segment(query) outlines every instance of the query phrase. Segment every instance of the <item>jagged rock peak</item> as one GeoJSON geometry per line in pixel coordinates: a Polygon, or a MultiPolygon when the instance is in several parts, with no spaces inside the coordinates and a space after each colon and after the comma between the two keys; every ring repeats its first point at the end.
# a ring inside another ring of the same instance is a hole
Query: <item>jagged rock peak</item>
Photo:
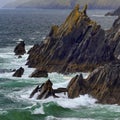
{"type": "MultiPolygon", "coordinates": [[[[105,41],[104,40],[105,35],[105,31],[94,21],[89,18],[86,13],[87,13],[87,5],[85,5],[83,9],[79,11],[79,5],[76,5],[69,15],[66,19],[64,23],[59,26],[57,25],[52,26],[51,30],[49,34],[43,42],[42,41],[40,45],[34,46],[29,52],[30,56],[29,54],[27,65],[30,67],[34,67],[39,68],[43,67],[44,68],[49,72],[64,72],[62,73],[69,72],[74,72],[84,70],[85,66],[89,65],[93,66],[97,64],[102,63],[104,57],[104,61],[108,61],[110,55],[106,53],[106,45],[104,45],[105,41]],[[108,56],[104,56],[105,52],[108,56]]],[[[88,67],[87,67],[87,71],[88,69],[90,70],[94,68],[88,67]]]]}
{"type": "Polygon", "coordinates": [[[56,25],[52,26],[51,30],[49,34],[50,35],[54,36],[52,37],[57,37],[59,38],[65,35],[69,35],[67,34],[71,33],[72,30],[78,26],[81,22],[81,21],[85,20],[87,24],[88,24],[92,25],[93,23],[93,25],[97,23],[89,19],[89,17],[87,15],[87,3],[80,12],[79,8],[80,10],[79,4],[77,4],[72,11],[69,16],[68,16],[63,24],[59,26],[56,25]]]}

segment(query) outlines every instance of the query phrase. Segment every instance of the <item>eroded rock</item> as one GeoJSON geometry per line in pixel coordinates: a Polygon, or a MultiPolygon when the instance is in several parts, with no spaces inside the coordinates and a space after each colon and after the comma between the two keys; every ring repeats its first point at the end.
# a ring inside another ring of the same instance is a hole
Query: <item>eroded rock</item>
{"type": "Polygon", "coordinates": [[[103,67],[100,67],[93,71],[90,76],[89,76],[87,80],[89,83],[90,87],[89,94],[90,94],[94,97],[97,98],[100,103],[115,104],[120,104],[120,93],[119,95],[120,89],[120,62],[115,62],[117,61],[104,65],[103,67]]]}
{"type": "Polygon", "coordinates": [[[70,98],[74,98],[79,97],[79,95],[87,94],[87,92],[89,88],[86,81],[84,80],[82,74],[78,75],[77,75],[73,78],[72,79],[69,83],[67,87],[68,91],[68,97],[70,98]]]}
{"type": "Polygon", "coordinates": [[[29,76],[32,77],[48,77],[48,72],[45,70],[43,70],[39,69],[41,70],[37,69],[29,76]]]}
{"type": "Polygon", "coordinates": [[[57,25],[53,26],[49,34],[46,38],[40,45],[36,45],[29,51],[29,55],[27,64],[29,67],[44,68],[49,72],[58,72],[65,73],[72,72],[87,71],[92,70],[97,66],[105,62],[109,61],[111,56],[109,52],[108,53],[109,48],[105,41],[105,31],[101,29],[101,26],[99,25],[94,21],[90,19],[87,15],[87,5],[82,9],[84,10],[79,11],[79,5],[76,5],[75,7],[70,14],[66,19],[64,23],[59,26],[57,25]]]}
{"type": "Polygon", "coordinates": [[[15,54],[15,55],[19,55],[20,56],[25,54],[26,52],[25,48],[25,44],[24,41],[20,41],[20,43],[16,46],[14,50],[15,54]]]}
{"type": "Polygon", "coordinates": [[[13,75],[13,77],[21,77],[22,76],[24,72],[24,68],[20,67],[21,68],[17,69],[13,75]]]}

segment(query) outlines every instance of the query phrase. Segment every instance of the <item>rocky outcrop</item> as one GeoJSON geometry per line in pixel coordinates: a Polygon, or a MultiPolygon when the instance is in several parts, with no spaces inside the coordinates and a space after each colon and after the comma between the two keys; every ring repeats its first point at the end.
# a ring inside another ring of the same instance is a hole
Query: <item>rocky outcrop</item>
{"type": "Polygon", "coordinates": [[[92,96],[97,99],[99,103],[108,104],[119,104],[120,106],[120,93],[119,95],[120,89],[120,62],[116,61],[110,63],[108,64],[103,65],[105,66],[101,66],[96,69],[91,73],[87,79],[82,79],[84,78],[80,75],[79,77],[78,75],[73,78],[70,82],[68,86],[68,97],[70,98],[74,98],[80,96],[78,95],[88,94],[92,96]]]}
{"type": "Polygon", "coordinates": [[[47,81],[40,86],[38,85],[31,93],[29,97],[30,98],[32,98],[37,92],[38,96],[37,94],[37,99],[45,99],[51,96],[55,98],[57,98],[59,97],[54,94],[59,93],[66,93],[67,92],[67,88],[61,88],[53,89],[52,87],[53,83],[48,79],[47,81]]]}
{"type": "Polygon", "coordinates": [[[52,87],[53,84],[52,83],[50,80],[48,80],[40,86],[38,86],[34,89],[30,95],[30,99],[31,98],[37,93],[38,93],[37,99],[45,99],[51,96],[55,97],[59,97],[57,96],[56,96],[54,91],[52,87]]]}
{"type": "Polygon", "coordinates": [[[81,94],[86,94],[89,88],[86,81],[84,80],[82,74],[81,75],[77,75],[73,78],[72,79],[69,83],[67,87],[68,91],[68,97],[71,98],[75,98],[79,96],[80,94],[83,95],[81,94]]]}
{"type": "Polygon", "coordinates": [[[43,70],[39,69],[41,70],[37,69],[29,76],[32,77],[48,77],[48,72],[45,70],[43,70]]]}
{"type": "Polygon", "coordinates": [[[90,88],[89,93],[90,94],[94,97],[97,98],[100,103],[115,104],[120,104],[120,93],[119,95],[120,89],[120,62],[113,62],[108,64],[107,64],[102,67],[100,67],[93,71],[90,76],[89,76],[87,80],[89,83],[90,88]]]}
{"type": "Polygon", "coordinates": [[[22,76],[24,72],[24,68],[20,67],[21,68],[17,69],[13,75],[13,77],[21,77],[22,76]]]}
{"type": "Polygon", "coordinates": [[[107,16],[120,16],[120,7],[118,8],[112,12],[109,12],[104,15],[107,16]]]}
{"type": "Polygon", "coordinates": [[[25,45],[24,41],[21,41],[15,48],[14,50],[15,54],[15,55],[19,55],[20,56],[25,54],[26,53],[25,49],[25,45]]]}
{"type": "Polygon", "coordinates": [[[115,61],[108,64],[103,65],[105,66],[101,66],[96,69],[89,75],[87,79],[83,79],[83,76],[81,75],[77,75],[73,78],[70,81],[67,87],[68,88],[63,88],[53,89],[52,86],[52,82],[49,80],[42,84],[41,87],[37,86],[33,91],[30,96],[31,99],[36,93],[39,93],[37,97],[37,99],[43,99],[47,98],[51,96],[55,97],[59,97],[54,94],[59,93],[67,93],[68,98],[75,98],[80,96],[81,95],[88,94],[92,96],[97,99],[99,103],[108,104],[119,104],[120,106],[120,94],[119,96],[120,88],[120,63],[119,61],[115,61]]]}
{"type": "Polygon", "coordinates": [[[120,17],[119,17],[114,21],[113,25],[110,30],[106,31],[106,40],[104,41],[106,41],[109,48],[110,48],[109,51],[111,55],[112,58],[116,59],[120,59],[120,17]]]}
{"type": "Polygon", "coordinates": [[[46,38],[40,45],[36,45],[30,50],[27,64],[29,67],[44,68],[49,72],[58,72],[65,73],[69,72],[86,71],[92,70],[98,66],[114,59],[112,54],[109,51],[110,49],[105,40],[105,31],[94,21],[89,18],[86,13],[87,5],[82,9],[84,10],[79,11],[79,5],[76,5],[76,6],[67,18],[63,24],[59,26],[57,25],[53,26],[49,34],[46,38]]]}
{"type": "Polygon", "coordinates": [[[13,69],[0,69],[0,74],[5,73],[15,72],[17,70],[13,69]]]}

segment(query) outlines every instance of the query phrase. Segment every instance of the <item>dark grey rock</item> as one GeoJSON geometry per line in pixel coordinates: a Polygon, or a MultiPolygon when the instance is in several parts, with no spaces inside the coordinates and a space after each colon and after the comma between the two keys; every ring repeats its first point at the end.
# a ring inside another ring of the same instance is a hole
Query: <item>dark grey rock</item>
{"type": "Polygon", "coordinates": [[[22,76],[24,72],[24,68],[20,67],[21,68],[17,69],[13,75],[13,77],[21,77],[22,76]]]}

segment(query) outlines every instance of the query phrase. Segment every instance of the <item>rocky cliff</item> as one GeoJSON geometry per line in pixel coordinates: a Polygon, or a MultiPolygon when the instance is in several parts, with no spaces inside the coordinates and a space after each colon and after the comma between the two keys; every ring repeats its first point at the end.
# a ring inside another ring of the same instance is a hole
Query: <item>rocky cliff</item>
{"type": "Polygon", "coordinates": [[[84,71],[93,70],[95,67],[110,61],[114,58],[110,51],[110,48],[106,41],[105,36],[105,31],[94,21],[90,19],[87,15],[87,6],[88,5],[84,6],[83,10],[79,11],[79,5],[76,5],[76,6],[70,14],[62,25],[58,26],[59,25],[52,26],[51,30],[49,34],[43,42],[39,45],[35,45],[29,52],[28,62],[27,63],[29,67],[34,67],[45,68],[47,71],[52,72],[54,71],[59,72],[64,72],[62,73],[69,72],[84,71]]]}
{"type": "Polygon", "coordinates": [[[91,73],[87,79],[83,79],[83,77],[79,76],[78,75],[71,80],[68,86],[68,97],[71,98],[79,97],[79,95],[82,95],[87,94],[91,95],[98,100],[99,103],[108,104],[119,104],[120,106],[120,93],[119,95],[120,89],[120,62],[116,61],[110,63],[108,64],[103,65],[105,66],[101,66],[96,69],[91,73]]]}

